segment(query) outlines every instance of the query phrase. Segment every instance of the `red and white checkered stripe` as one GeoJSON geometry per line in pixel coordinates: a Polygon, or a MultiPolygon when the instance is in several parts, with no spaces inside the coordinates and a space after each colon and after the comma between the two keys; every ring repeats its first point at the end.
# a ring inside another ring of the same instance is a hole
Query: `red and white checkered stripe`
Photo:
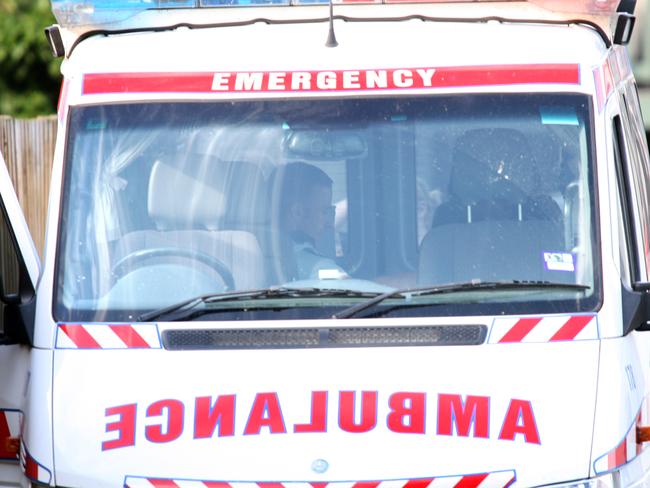
{"type": "Polygon", "coordinates": [[[494,320],[489,339],[489,343],[531,343],[584,340],[590,340],[599,338],[596,315],[577,315],[573,316],[565,316],[510,318],[498,318],[494,320]]]}
{"type": "Polygon", "coordinates": [[[22,412],[15,410],[0,410],[0,459],[7,460],[19,460],[19,454],[13,451],[8,444],[10,438],[19,439],[21,432],[22,420],[23,416],[22,412]]]}
{"type": "Polygon", "coordinates": [[[56,341],[56,348],[61,349],[127,349],[134,348],[141,349],[160,348],[161,344],[157,326],[152,324],[59,324],[56,341]]]}
{"type": "Polygon", "coordinates": [[[500,472],[455,476],[437,477],[406,480],[374,481],[342,482],[231,482],[178,479],[164,479],[149,477],[125,477],[125,487],[130,488],[480,488],[506,488],[515,481],[515,471],[505,471],[500,472]]]}
{"type": "Polygon", "coordinates": [[[633,459],[640,454],[644,447],[643,444],[638,443],[637,434],[637,426],[648,425],[648,420],[650,420],[650,402],[645,398],[633,424],[628,430],[622,441],[613,449],[607,453],[597,458],[594,464],[594,469],[597,474],[608,472],[625,464],[633,459]]]}
{"type": "Polygon", "coordinates": [[[20,458],[22,469],[26,477],[32,480],[44,483],[49,484],[51,479],[51,471],[46,468],[36,461],[29,453],[23,443],[21,443],[20,458]]]}

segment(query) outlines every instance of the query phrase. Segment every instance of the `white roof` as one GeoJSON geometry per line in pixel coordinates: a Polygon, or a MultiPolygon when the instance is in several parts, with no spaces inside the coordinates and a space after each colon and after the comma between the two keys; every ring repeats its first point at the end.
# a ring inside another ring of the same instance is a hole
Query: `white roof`
{"type": "MultiPolygon", "coordinates": [[[[66,75],[76,71],[84,73],[149,72],[192,72],[230,70],[263,71],[286,70],[333,69],[479,65],[492,64],[577,63],[590,68],[602,62],[607,49],[599,36],[587,27],[561,25],[555,26],[529,24],[425,22],[413,19],[396,22],[353,22],[338,20],[334,22],[338,48],[325,47],[328,27],[327,22],[277,25],[260,23],[245,26],[195,29],[184,28],[168,31],[92,37],[79,44],[66,64],[66,75]]],[[[381,9],[391,6],[377,6],[381,9]]]]}

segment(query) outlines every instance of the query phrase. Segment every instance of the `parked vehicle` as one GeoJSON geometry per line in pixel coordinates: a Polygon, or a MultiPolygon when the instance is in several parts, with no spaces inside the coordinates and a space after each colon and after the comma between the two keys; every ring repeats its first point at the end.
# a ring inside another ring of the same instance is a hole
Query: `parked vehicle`
{"type": "Polygon", "coordinates": [[[54,52],[65,55],[45,254],[41,268],[3,164],[0,173],[5,248],[16,251],[15,259],[3,261],[4,336],[0,348],[0,452],[0,478],[5,486],[286,488],[650,486],[649,412],[650,167],[636,87],[625,45],[631,35],[635,2],[627,0],[438,1],[328,4],[261,0],[52,0],[59,24],[47,30],[54,52]]]}

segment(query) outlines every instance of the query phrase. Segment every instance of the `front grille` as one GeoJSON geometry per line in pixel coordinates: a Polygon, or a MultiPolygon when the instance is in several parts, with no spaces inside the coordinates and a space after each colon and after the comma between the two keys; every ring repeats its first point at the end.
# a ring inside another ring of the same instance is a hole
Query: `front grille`
{"type": "Polygon", "coordinates": [[[444,325],[442,326],[409,326],[363,327],[296,328],[240,329],[188,329],[164,331],[162,335],[164,347],[169,350],[207,350],[320,348],[371,347],[449,346],[462,345],[478,345],[484,342],[487,331],[486,325],[444,325]]]}

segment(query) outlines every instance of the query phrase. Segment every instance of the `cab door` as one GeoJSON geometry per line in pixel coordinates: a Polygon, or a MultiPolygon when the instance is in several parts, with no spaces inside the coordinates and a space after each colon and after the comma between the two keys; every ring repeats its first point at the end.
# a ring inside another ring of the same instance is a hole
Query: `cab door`
{"type": "Polygon", "coordinates": [[[29,379],[30,353],[34,329],[35,290],[40,271],[39,259],[16,195],[3,157],[0,151],[0,415],[0,486],[18,483],[22,476],[22,470],[20,460],[20,440],[24,419],[24,411],[29,379]]]}

